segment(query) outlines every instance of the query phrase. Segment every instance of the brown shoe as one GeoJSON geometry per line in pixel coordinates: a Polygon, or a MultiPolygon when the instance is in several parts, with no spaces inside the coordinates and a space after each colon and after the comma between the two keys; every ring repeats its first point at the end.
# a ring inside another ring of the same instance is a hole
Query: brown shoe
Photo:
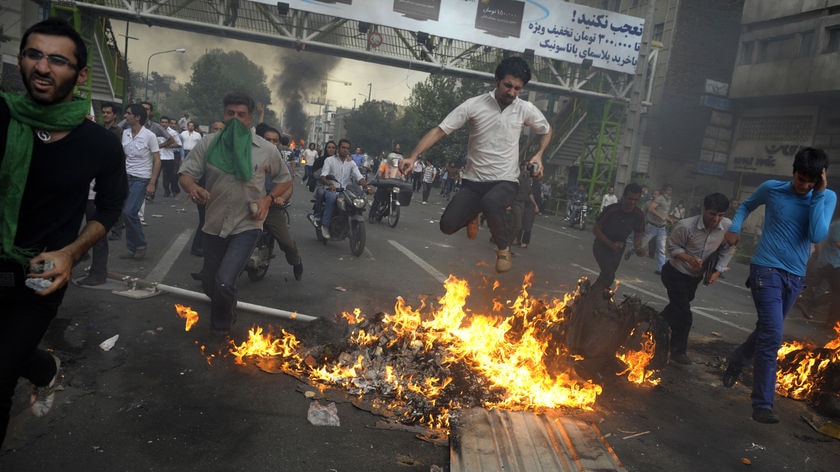
{"type": "Polygon", "coordinates": [[[479,225],[478,216],[472,220],[467,224],[466,228],[467,236],[469,240],[474,240],[478,233],[479,229],[479,225]]]}
{"type": "Polygon", "coordinates": [[[498,249],[497,252],[497,259],[495,268],[498,273],[506,272],[510,270],[512,266],[512,255],[510,249],[498,249]]]}

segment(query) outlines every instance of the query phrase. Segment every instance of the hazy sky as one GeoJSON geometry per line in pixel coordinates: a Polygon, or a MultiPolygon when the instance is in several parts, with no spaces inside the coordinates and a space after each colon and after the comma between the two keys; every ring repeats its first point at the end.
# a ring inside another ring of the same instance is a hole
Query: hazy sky
{"type": "MultiPolygon", "coordinates": [[[[283,64],[280,58],[283,54],[309,54],[323,61],[337,61],[336,65],[329,74],[327,98],[331,106],[352,107],[354,98],[357,105],[366,99],[370,88],[371,99],[386,100],[402,105],[410,93],[411,87],[426,78],[426,73],[367,63],[337,57],[304,52],[300,53],[283,48],[159,27],[153,27],[131,22],[128,35],[138,39],[128,41],[128,58],[131,68],[145,74],[149,56],[156,52],[185,47],[188,52],[159,54],[150,59],[149,71],[165,75],[174,75],[179,83],[186,83],[190,78],[192,64],[209,50],[217,48],[227,51],[240,50],[251,60],[263,68],[268,78],[272,96],[272,108],[279,113],[283,113],[279,92],[272,87],[271,80],[280,71],[283,64]],[[347,87],[341,82],[348,82],[353,84],[347,87]]],[[[125,48],[125,22],[112,21],[112,27],[121,50],[125,48]]],[[[313,105],[308,112],[317,113],[319,108],[313,105]]]]}

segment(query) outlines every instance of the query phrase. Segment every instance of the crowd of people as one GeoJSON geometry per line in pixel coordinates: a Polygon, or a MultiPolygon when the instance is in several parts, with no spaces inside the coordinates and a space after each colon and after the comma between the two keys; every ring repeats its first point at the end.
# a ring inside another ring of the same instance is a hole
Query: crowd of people
{"type": "MultiPolygon", "coordinates": [[[[72,267],[93,247],[91,269],[80,285],[97,286],[107,279],[108,241],[125,236],[124,260],[144,260],[150,247],[143,231],[143,207],[163,188],[163,198],[177,198],[182,192],[198,207],[199,221],[190,252],[203,258],[201,271],[194,274],[211,302],[211,330],[225,336],[236,319],[237,281],[264,227],[277,240],[298,281],[303,277],[302,257],[288,227],[286,207],[293,195],[294,170],[287,136],[261,120],[254,100],[245,93],[228,93],[220,104],[221,120],[213,123],[207,135],[186,113],[179,119],[163,116],[154,121],[152,103],[129,104],[118,123],[119,107],[109,103],[101,105],[101,126],[89,120],[90,102],[74,98],[73,87],[87,80],[86,45],[72,27],[62,20],[46,20],[28,29],[21,40],[18,62],[26,93],[0,95],[0,198],[0,298],[7,321],[0,328],[0,445],[8,423],[13,393],[20,376],[32,382],[32,411],[43,416],[51,408],[61,360],[38,347],[65,294],[72,267]]],[[[745,366],[753,364],[753,418],[760,423],[778,423],[773,407],[776,352],[782,339],[782,323],[804,285],[811,244],[825,240],[818,268],[832,278],[832,290],[836,293],[840,253],[840,222],[829,223],[836,206],[836,194],[827,188],[828,157],[820,150],[806,147],[795,156],[792,180],[771,180],[764,183],[731,214],[731,200],[719,193],[706,194],[699,214],[685,216],[684,208],[672,206],[673,187],[667,184],[648,198],[646,186],[626,184],[619,199],[611,187],[604,196],[594,228],[593,256],[600,269],[594,293],[611,291],[620,262],[633,254],[644,256],[652,242],[656,268],[669,299],[661,314],[669,326],[664,362],[690,363],[688,341],[692,320],[690,304],[700,283],[713,285],[731,261],[747,216],[761,205],[767,208],[762,235],[751,263],[749,282],[759,320],[753,333],[735,350],[723,379],[724,386],[734,386],[745,366]]],[[[450,235],[464,228],[468,239],[475,239],[482,215],[496,247],[496,272],[512,269],[511,246],[529,247],[535,215],[541,213],[544,190],[542,158],[553,132],[542,111],[518,97],[532,75],[524,58],[509,57],[497,64],[493,90],[465,101],[425,134],[406,157],[396,142],[388,155],[371,160],[347,139],[325,142],[321,153],[316,142],[300,153],[305,165],[302,180],[314,195],[323,238],[330,239],[329,222],[338,187],[352,181],[366,186],[370,172],[374,181],[407,181],[426,204],[436,181],[447,204],[438,222],[441,232],[450,235]],[[463,167],[450,162],[437,166],[421,156],[443,137],[464,126],[469,126],[468,150],[463,167]],[[538,137],[536,151],[520,162],[519,137],[529,127],[538,137]]],[[[388,195],[378,190],[373,197],[371,218],[388,195]]],[[[840,302],[831,300],[835,320],[840,302]]]]}

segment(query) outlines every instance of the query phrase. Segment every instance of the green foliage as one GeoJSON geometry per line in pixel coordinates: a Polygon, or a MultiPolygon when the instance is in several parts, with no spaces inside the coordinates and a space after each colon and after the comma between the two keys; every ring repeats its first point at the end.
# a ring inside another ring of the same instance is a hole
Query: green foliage
{"type": "Polygon", "coordinates": [[[188,96],[192,102],[191,112],[196,120],[202,123],[207,123],[220,119],[222,112],[222,99],[229,92],[241,92],[249,94],[258,103],[266,106],[266,118],[277,117],[275,113],[269,111],[267,107],[271,102],[270,92],[266,84],[266,75],[262,67],[255,64],[243,53],[239,51],[226,52],[219,49],[214,49],[205,54],[193,64],[191,78],[186,87],[188,96]]]}
{"type": "Polygon", "coordinates": [[[389,102],[373,100],[365,102],[350,114],[345,123],[348,138],[354,146],[359,146],[371,156],[390,151],[392,147],[392,142],[395,138],[394,134],[397,127],[397,108],[395,104],[389,102]]]}

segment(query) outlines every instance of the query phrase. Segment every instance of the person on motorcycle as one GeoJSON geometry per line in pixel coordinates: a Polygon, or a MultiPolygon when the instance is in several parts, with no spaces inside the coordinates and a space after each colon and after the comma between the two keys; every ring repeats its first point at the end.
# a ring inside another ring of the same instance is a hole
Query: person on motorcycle
{"type": "Polygon", "coordinates": [[[442,138],[469,123],[468,153],[460,191],[453,196],[440,219],[440,229],[445,234],[452,234],[465,227],[469,239],[474,239],[478,231],[478,215],[483,212],[486,216],[489,228],[497,247],[496,271],[500,273],[511,269],[512,259],[510,248],[511,236],[505,222],[505,211],[515,197],[518,186],[519,139],[523,128],[528,127],[539,137],[539,148],[528,161],[539,175],[543,173],[542,156],[551,139],[551,126],[541,111],[531,103],[520,99],[519,95],[531,78],[530,67],[522,57],[514,56],[501,61],[494,72],[495,90],[469,99],[457,107],[438,125],[424,135],[409,156],[402,161],[401,168],[404,174],[410,172],[420,156],[442,138]]]}
{"type": "Polygon", "coordinates": [[[313,215],[320,220],[323,210],[322,205],[324,198],[324,188],[321,178],[323,166],[326,159],[335,155],[337,147],[335,142],[331,140],[325,143],[323,154],[316,159],[313,164],[309,181],[307,185],[310,191],[314,193],[313,215]]]}
{"type": "Polygon", "coordinates": [[[324,186],[324,195],[323,214],[321,218],[321,230],[322,236],[326,239],[330,239],[329,226],[335,204],[338,194],[335,189],[338,187],[344,187],[353,182],[358,182],[362,187],[366,186],[366,180],[361,174],[356,164],[350,156],[350,141],[346,139],[340,139],[338,146],[338,155],[329,157],[325,160],[321,175],[321,180],[324,186]],[[335,180],[328,179],[329,176],[335,177],[335,180]]]}
{"type": "MultiPolygon", "coordinates": [[[[395,143],[392,152],[381,162],[377,171],[377,179],[385,179],[404,180],[403,174],[400,172],[399,165],[403,157],[400,151],[400,143],[395,143]]],[[[389,197],[388,193],[390,189],[388,185],[379,185],[374,195],[374,199],[369,214],[369,222],[374,222],[374,219],[380,205],[387,204],[389,197]]]]}

